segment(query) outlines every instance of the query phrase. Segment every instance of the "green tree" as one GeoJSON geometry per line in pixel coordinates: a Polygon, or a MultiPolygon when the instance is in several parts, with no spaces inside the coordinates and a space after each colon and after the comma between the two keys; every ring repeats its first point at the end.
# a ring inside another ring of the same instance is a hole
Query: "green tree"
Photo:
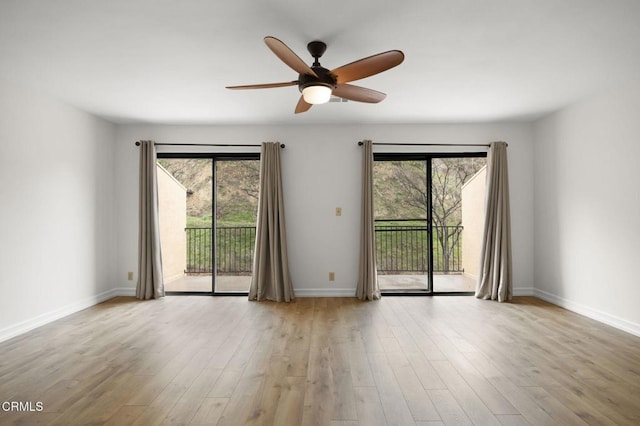
{"type": "MultiPolygon", "coordinates": [[[[442,256],[442,263],[446,271],[454,249],[459,246],[460,232],[451,232],[452,227],[460,226],[462,221],[461,212],[461,187],[485,165],[486,159],[482,157],[460,157],[456,158],[433,158],[432,163],[432,218],[437,246],[442,256]]],[[[428,201],[426,161],[410,161],[384,161],[376,162],[374,174],[376,214],[376,218],[395,219],[403,218],[420,219],[426,218],[428,201]]]]}

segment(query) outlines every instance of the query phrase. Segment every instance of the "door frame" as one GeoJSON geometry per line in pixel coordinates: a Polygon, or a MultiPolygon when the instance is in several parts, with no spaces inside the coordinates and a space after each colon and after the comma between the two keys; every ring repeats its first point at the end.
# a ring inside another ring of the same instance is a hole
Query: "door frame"
{"type": "Polygon", "coordinates": [[[216,206],[217,195],[216,191],[217,185],[217,179],[216,166],[218,161],[260,160],[260,152],[250,153],[245,152],[241,153],[235,152],[214,153],[192,152],[164,152],[156,154],[156,159],[211,159],[212,163],[212,177],[211,181],[212,189],[212,221],[211,252],[212,266],[211,291],[207,292],[166,291],[167,295],[195,295],[218,296],[247,296],[249,289],[245,292],[220,292],[216,291],[217,268],[216,255],[216,235],[217,223],[216,216],[217,204],[216,206]]]}
{"type": "Polygon", "coordinates": [[[450,295],[474,295],[474,292],[460,291],[434,291],[433,280],[433,221],[432,164],[432,159],[445,158],[487,158],[487,152],[383,152],[383,153],[373,153],[374,162],[379,161],[425,161],[426,165],[425,170],[426,175],[425,180],[427,192],[427,207],[426,218],[428,258],[427,285],[427,290],[421,290],[417,289],[409,290],[391,290],[381,291],[381,294],[387,296],[426,296],[441,295],[445,296],[450,295]]]}

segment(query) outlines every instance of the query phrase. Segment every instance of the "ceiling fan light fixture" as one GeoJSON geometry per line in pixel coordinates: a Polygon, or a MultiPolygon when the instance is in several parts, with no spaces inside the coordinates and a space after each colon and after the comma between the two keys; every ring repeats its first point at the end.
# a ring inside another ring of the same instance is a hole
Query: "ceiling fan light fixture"
{"type": "Polygon", "coordinates": [[[305,101],[310,104],[322,104],[327,103],[330,99],[332,92],[331,86],[324,85],[310,85],[302,89],[302,94],[305,101]]]}

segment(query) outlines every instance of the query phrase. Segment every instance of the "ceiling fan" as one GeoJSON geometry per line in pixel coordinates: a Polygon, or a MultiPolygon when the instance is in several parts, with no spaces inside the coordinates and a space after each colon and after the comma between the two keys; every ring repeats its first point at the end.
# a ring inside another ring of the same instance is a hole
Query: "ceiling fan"
{"type": "Polygon", "coordinates": [[[396,66],[403,62],[405,56],[401,50],[392,50],[367,57],[331,70],[326,69],[320,65],[319,59],[324,53],[327,46],[323,41],[313,41],[307,44],[307,48],[314,60],[313,64],[309,66],[284,43],[275,37],[268,36],[264,38],[266,44],[278,58],[295,71],[299,73],[298,79],[286,82],[235,86],[229,86],[225,88],[235,90],[272,88],[298,85],[299,90],[302,94],[295,108],[295,114],[304,112],[310,109],[312,105],[325,103],[330,100],[331,95],[354,101],[370,103],[378,103],[385,98],[386,94],[370,89],[347,83],[380,73],[396,66]]]}

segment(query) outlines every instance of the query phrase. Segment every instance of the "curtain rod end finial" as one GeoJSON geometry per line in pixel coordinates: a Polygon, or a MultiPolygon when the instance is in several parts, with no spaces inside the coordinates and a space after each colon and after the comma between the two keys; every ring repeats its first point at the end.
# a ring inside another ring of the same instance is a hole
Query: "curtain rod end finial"
{"type": "Polygon", "coordinates": [[[136,141],[135,144],[136,146],[140,146],[141,145],[140,141],[136,141]]]}

